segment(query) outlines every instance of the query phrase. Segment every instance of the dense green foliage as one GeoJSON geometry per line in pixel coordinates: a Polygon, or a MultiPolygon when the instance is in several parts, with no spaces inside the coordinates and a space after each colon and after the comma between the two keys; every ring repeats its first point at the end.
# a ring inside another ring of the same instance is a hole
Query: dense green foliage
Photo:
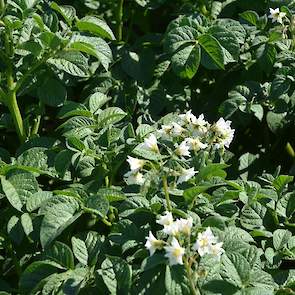
{"type": "Polygon", "coordinates": [[[295,103],[295,1],[291,0],[115,0],[76,0],[72,1],[30,0],[0,0],[0,294],[167,294],[280,295],[295,294],[295,196],[294,187],[295,163],[294,138],[295,103]]]}

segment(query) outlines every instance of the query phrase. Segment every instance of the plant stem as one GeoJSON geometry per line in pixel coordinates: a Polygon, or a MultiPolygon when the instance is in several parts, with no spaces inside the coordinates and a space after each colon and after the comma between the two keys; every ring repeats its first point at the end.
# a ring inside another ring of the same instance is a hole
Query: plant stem
{"type": "Polygon", "coordinates": [[[195,287],[195,286],[192,275],[192,270],[188,261],[187,257],[184,257],[184,264],[186,269],[187,275],[187,277],[189,281],[189,285],[191,290],[191,294],[194,295],[198,295],[200,294],[195,287]]]}
{"type": "Polygon", "coordinates": [[[170,213],[172,210],[169,194],[168,188],[167,177],[165,176],[164,175],[162,179],[163,185],[165,196],[167,207],[167,209],[170,213]]]}
{"type": "Polygon", "coordinates": [[[6,95],[2,88],[0,88],[0,102],[1,102],[5,104],[6,102],[6,95]]]}
{"type": "Polygon", "coordinates": [[[14,122],[15,127],[20,141],[22,143],[25,141],[26,137],[22,118],[19,107],[17,102],[16,95],[15,85],[11,69],[9,69],[7,73],[7,79],[8,93],[6,103],[8,107],[14,122]]]}
{"type": "Polygon", "coordinates": [[[123,22],[122,20],[123,18],[123,8],[124,0],[118,0],[117,8],[116,27],[116,37],[118,42],[122,41],[123,22]]]}
{"type": "Polygon", "coordinates": [[[41,115],[38,115],[34,120],[34,124],[31,132],[31,136],[39,134],[38,133],[38,132],[40,125],[41,119],[41,115]]]}

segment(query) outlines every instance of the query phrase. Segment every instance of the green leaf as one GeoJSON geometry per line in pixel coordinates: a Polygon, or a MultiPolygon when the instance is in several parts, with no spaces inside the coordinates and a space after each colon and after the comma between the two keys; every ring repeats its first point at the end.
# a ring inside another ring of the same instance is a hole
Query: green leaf
{"type": "Polygon", "coordinates": [[[212,60],[219,68],[224,69],[224,56],[222,47],[215,37],[212,36],[208,34],[204,34],[198,37],[198,41],[202,48],[203,49],[202,54],[203,55],[204,53],[208,55],[212,60]]]}
{"type": "Polygon", "coordinates": [[[214,164],[209,164],[201,169],[200,170],[196,177],[196,180],[199,182],[203,180],[208,180],[213,177],[216,176],[223,178],[225,178],[227,174],[226,173],[223,169],[229,166],[226,164],[212,163],[214,164]]]}
{"type": "Polygon", "coordinates": [[[45,79],[43,84],[39,87],[37,92],[38,94],[39,99],[47,105],[54,107],[56,107],[62,105],[65,101],[67,97],[67,93],[66,89],[62,84],[61,82],[53,78],[47,78],[49,79],[45,79]]]}
{"type": "Polygon", "coordinates": [[[257,26],[259,19],[259,15],[254,11],[247,10],[249,11],[245,11],[239,14],[239,15],[242,19],[247,21],[249,23],[255,26],[257,26]]]}
{"type": "Polygon", "coordinates": [[[73,237],[72,238],[72,246],[74,254],[78,261],[82,264],[86,266],[91,266],[96,264],[98,256],[99,255],[102,242],[100,235],[96,232],[91,231],[86,233],[82,233],[73,237]]]}
{"type": "Polygon", "coordinates": [[[90,111],[94,114],[97,114],[103,105],[105,105],[111,98],[104,94],[100,92],[96,92],[92,94],[88,97],[88,102],[90,111]]]}
{"type": "Polygon", "coordinates": [[[208,189],[212,187],[213,186],[208,185],[204,185],[202,186],[198,186],[186,189],[183,194],[183,196],[187,203],[192,203],[197,196],[202,193],[207,191],[208,189]]]}
{"type": "Polygon", "coordinates": [[[240,48],[239,43],[235,35],[224,27],[220,26],[211,26],[207,32],[209,34],[216,38],[217,40],[223,48],[224,55],[224,59],[225,63],[233,62],[238,60],[240,51],[240,48]]]}
{"type": "Polygon", "coordinates": [[[132,275],[131,268],[122,258],[112,256],[108,256],[103,262],[101,266],[101,273],[103,280],[111,294],[129,294],[129,290],[131,286],[131,277],[132,275]]]}
{"type": "Polygon", "coordinates": [[[277,53],[276,48],[273,44],[263,44],[257,49],[256,56],[257,60],[262,71],[263,71],[268,75],[270,75],[273,70],[273,66],[275,62],[277,53]]]}
{"type": "Polygon", "coordinates": [[[266,119],[268,126],[273,133],[277,133],[280,129],[282,129],[284,125],[285,117],[287,116],[287,112],[280,113],[276,113],[271,111],[269,111],[266,116],[266,119]]]}
{"type": "Polygon", "coordinates": [[[23,229],[26,235],[29,236],[33,231],[33,225],[31,217],[28,213],[25,213],[21,215],[21,218],[20,218],[23,229]]]}
{"type": "Polygon", "coordinates": [[[287,184],[293,181],[294,179],[294,177],[292,176],[284,175],[280,175],[274,180],[272,184],[278,193],[280,193],[282,192],[285,187],[286,189],[287,184]]]}
{"type": "Polygon", "coordinates": [[[78,218],[82,214],[77,212],[79,208],[79,203],[74,199],[70,197],[64,196],[54,196],[47,201],[41,209],[40,213],[44,215],[41,226],[40,233],[40,238],[41,244],[43,248],[47,247],[61,232],[78,218]]]}
{"type": "Polygon", "coordinates": [[[19,285],[20,290],[21,294],[34,294],[34,290],[36,291],[39,284],[42,283],[42,280],[48,277],[53,274],[59,270],[59,266],[56,263],[48,261],[36,261],[29,265],[23,272],[20,278],[19,285]]]}
{"type": "Polygon", "coordinates": [[[167,294],[172,295],[176,295],[181,294],[185,295],[186,294],[188,295],[192,293],[191,292],[189,287],[189,283],[187,277],[186,271],[183,265],[168,266],[167,264],[166,268],[165,279],[165,283],[167,294]]]}
{"type": "Polygon", "coordinates": [[[68,46],[73,50],[77,50],[88,54],[97,58],[101,63],[105,69],[106,70],[108,70],[109,66],[109,65],[112,61],[113,57],[112,56],[112,52],[108,44],[102,38],[96,37],[92,37],[75,34],[72,38],[68,46]]]}
{"type": "Polygon", "coordinates": [[[236,253],[226,253],[228,254],[223,254],[221,259],[222,263],[221,270],[221,275],[229,282],[233,284],[238,287],[242,287],[244,283],[247,283],[249,279],[250,275],[250,266],[246,258],[241,255],[242,254],[236,253]]]}
{"type": "Polygon", "coordinates": [[[66,72],[71,75],[81,77],[89,77],[89,70],[87,58],[81,53],[77,51],[69,50],[65,51],[61,51],[56,57],[48,59],[47,62],[52,65],[56,67],[58,69],[66,72]]]}
{"type": "Polygon", "coordinates": [[[288,242],[292,235],[292,234],[290,231],[282,229],[277,229],[273,234],[273,244],[275,249],[277,250],[281,250],[288,242]]]}
{"type": "Polygon", "coordinates": [[[173,54],[181,48],[186,47],[190,45],[194,45],[196,44],[196,40],[199,33],[196,29],[191,27],[192,26],[184,25],[186,26],[177,27],[174,29],[168,32],[167,36],[165,37],[164,44],[165,48],[167,52],[173,54]]]}
{"type": "Polygon", "coordinates": [[[99,192],[98,190],[97,194],[102,196],[108,200],[109,202],[113,202],[122,201],[126,199],[126,195],[121,191],[116,189],[108,188],[101,188],[103,189],[99,189],[99,192]]]}
{"type": "Polygon", "coordinates": [[[75,8],[69,5],[59,5],[55,2],[52,2],[50,5],[51,8],[61,14],[62,16],[70,26],[72,23],[72,22],[76,16],[76,12],[75,8]]]}
{"type": "Polygon", "coordinates": [[[22,211],[22,208],[23,204],[19,196],[17,191],[13,185],[7,180],[3,177],[1,177],[1,181],[2,189],[4,192],[8,200],[13,207],[20,211],[22,211]]]}
{"type": "Polygon", "coordinates": [[[127,114],[121,109],[117,107],[110,107],[98,113],[97,124],[97,125],[101,127],[101,128],[106,126],[110,124],[114,124],[122,120],[127,114]]]}
{"type": "Polygon", "coordinates": [[[103,20],[98,18],[94,16],[86,16],[77,22],[77,26],[80,31],[87,31],[104,38],[107,38],[111,40],[115,40],[114,34],[113,33],[107,24],[103,20]]]}
{"type": "Polygon", "coordinates": [[[15,243],[19,245],[22,241],[24,236],[24,231],[20,218],[16,216],[12,216],[9,220],[7,224],[7,231],[10,237],[15,243]]]}
{"type": "Polygon", "coordinates": [[[57,263],[62,267],[66,268],[67,269],[73,269],[74,267],[74,257],[72,252],[70,248],[65,244],[61,242],[57,241],[56,241],[45,251],[44,256],[45,258],[53,261],[57,263]]]}
{"type": "Polygon", "coordinates": [[[181,77],[184,78],[192,79],[198,70],[201,58],[201,49],[199,45],[192,45],[188,44],[186,45],[188,46],[184,45],[180,48],[178,48],[177,52],[173,55],[171,60],[172,62],[172,67],[175,73],[181,77]]]}
{"type": "Polygon", "coordinates": [[[255,229],[262,229],[264,228],[263,223],[263,219],[266,213],[266,208],[258,202],[253,203],[253,204],[244,206],[241,212],[241,224],[244,228],[252,230],[255,229]]]}
{"type": "Polygon", "coordinates": [[[214,294],[228,295],[232,295],[237,294],[238,288],[232,284],[226,281],[222,280],[214,279],[216,280],[211,280],[203,285],[202,288],[203,290],[211,292],[214,294]]]}
{"type": "Polygon", "coordinates": [[[85,208],[90,211],[104,218],[108,212],[109,208],[109,203],[107,199],[107,198],[100,194],[94,194],[96,195],[91,195],[86,199],[85,204],[85,208]]]}
{"type": "Polygon", "coordinates": [[[5,176],[7,178],[1,177],[2,188],[4,192],[6,197],[13,207],[22,212],[22,207],[26,202],[29,197],[38,190],[38,184],[35,178],[31,173],[19,170],[12,170],[5,176]]]}
{"type": "Polygon", "coordinates": [[[252,104],[250,108],[252,112],[253,112],[255,117],[260,121],[262,121],[264,113],[263,107],[259,104],[252,104]]]}
{"type": "Polygon", "coordinates": [[[36,147],[38,146],[31,148],[27,149],[21,153],[17,159],[16,164],[22,166],[22,169],[28,169],[29,172],[31,167],[33,172],[37,172],[35,173],[46,174],[52,176],[56,176],[56,172],[53,166],[54,162],[55,154],[55,152],[51,150],[46,147],[36,147]]]}

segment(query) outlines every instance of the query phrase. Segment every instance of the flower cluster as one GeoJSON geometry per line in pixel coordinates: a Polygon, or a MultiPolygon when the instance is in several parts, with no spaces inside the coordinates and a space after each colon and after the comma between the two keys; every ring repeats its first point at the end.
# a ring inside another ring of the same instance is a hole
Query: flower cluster
{"type": "MultiPolygon", "coordinates": [[[[160,156],[177,157],[180,159],[179,163],[188,162],[192,156],[203,150],[221,149],[228,148],[233,139],[235,130],[231,128],[231,121],[227,121],[221,118],[213,124],[206,121],[202,113],[198,118],[189,111],[187,112],[176,116],[174,121],[168,124],[160,125],[158,129],[153,133],[150,133],[144,140],[144,142],[138,145],[141,150],[154,153],[160,156]]],[[[142,173],[143,167],[147,161],[131,157],[129,156],[127,160],[130,166],[130,171],[125,174],[125,180],[127,184],[135,184],[142,185],[146,179],[142,173]]],[[[180,184],[189,180],[198,172],[188,164],[184,167],[183,165],[179,164],[177,169],[172,173],[179,178],[177,178],[176,184],[180,184]]]]}
{"type": "Polygon", "coordinates": [[[190,242],[191,238],[191,233],[193,225],[193,221],[191,217],[184,219],[183,218],[174,220],[171,212],[167,212],[157,220],[157,223],[163,226],[163,230],[161,230],[169,236],[167,241],[157,239],[150,230],[145,246],[149,251],[150,255],[154,254],[156,250],[160,250],[164,249],[166,253],[165,255],[169,260],[169,265],[183,264],[183,255],[190,255],[194,256],[197,252],[201,257],[207,254],[215,255],[219,260],[224,250],[222,247],[223,242],[218,242],[216,238],[209,227],[203,232],[198,234],[196,242],[191,246],[190,242]]]}
{"type": "Polygon", "coordinates": [[[279,22],[277,23],[283,24],[283,20],[286,16],[286,13],[285,12],[281,12],[279,8],[274,9],[270,8],[269,11],[270,12],[269,17],[272,21],[273,23],[275,22],[279,22]]]}

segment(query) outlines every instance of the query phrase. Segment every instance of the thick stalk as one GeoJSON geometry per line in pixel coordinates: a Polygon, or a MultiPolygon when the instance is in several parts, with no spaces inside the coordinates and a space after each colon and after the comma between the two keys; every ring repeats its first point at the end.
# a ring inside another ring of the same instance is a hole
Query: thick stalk
{"type": "Polygon", "coordinates": [[[2,16],[5,10],[5,4],[4,0],[0,0],[0,12],[1,16],[2,16]]]}
{"type": "Polygon", "coordinates": [[[185,256],[184,258],[184,264],[186,269],[188,281],[189,281],[189,286],[191,290],[191,294],[194,295],[200,295],[199,291],[196,288],[194,283],[192,270],[189,263],[188,262],[187,258],[185,256]]]}
{"type": "Polygon", "coordinates": [[[22,143],[25,141],[26,137],[22,118],[18,105],[16,97],[16,92],[14,82],[11,71],[8,71],[7,83],[8,89],[8,93],[7,97],[6,104],[8,107],[14,123],[20,142],[22,143]]]}
{"type": "Polygon", "coordinates": [[[39,115],[34,119],[33,128],[32,126],[31,136],[36,135],[37,135],[39,130],[41,119],[41,115],[39,115]]]}
{"type": "Polygon", "coordinates": [[[122,41],[123,21],[122,22],[123,17],[123,8],[124,0],[118,0],[116,15],[116,37],[118,42],[122,41]]]}
{"type": "Polygon", "coordinates": [[[169,194],[168,188],[167,177],[165,176],[164,175],[162,179],[163,185],[163,187],[166,201],[167,209],[170,213],[172,210],[169,194]]]}

